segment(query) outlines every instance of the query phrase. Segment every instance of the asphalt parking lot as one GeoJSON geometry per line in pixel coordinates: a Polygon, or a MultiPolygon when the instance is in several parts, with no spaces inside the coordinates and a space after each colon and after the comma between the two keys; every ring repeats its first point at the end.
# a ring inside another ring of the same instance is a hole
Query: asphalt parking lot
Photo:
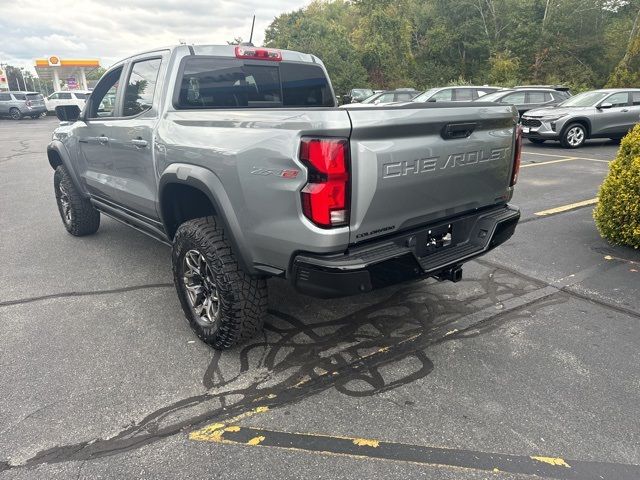
{"type": "Polygon", "coordinates": [[[583,149],[568,151],[555,144],[527,145],[514,203],[522,208],[523,218],[512,240],[481,259],[465,265],[463,282],[455,284],[427,280],[345,299],[324,301],[298,295],[282,280],[269,281],[270,311],[264,334],[243,347],[220,354],[197,340],[184,320],[171,280],[170,249],[106,217],[96,235],[79,239],[66,234],[57,212],[45,149],[57,120],[0,121],[0,332],[0,479],[63,478],[330,478],[522,479],[538,477],[564,479],[640,479],[640,252],[609,245],[599,237],[591,217],[597,190],[619,145],[612,142],[589,142],[583,149]]]}

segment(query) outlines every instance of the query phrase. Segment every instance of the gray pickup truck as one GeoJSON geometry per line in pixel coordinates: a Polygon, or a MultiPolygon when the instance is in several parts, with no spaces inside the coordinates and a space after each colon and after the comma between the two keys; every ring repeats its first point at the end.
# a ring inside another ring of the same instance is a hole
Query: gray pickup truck
{"type": "Polygon", "coordinates": [[[339,108],[324,65],[316,56],[290,51],[241,46],[178,46],[131,56],[110,68],[96,86],[81,113],[75,105],[56,108],[61,121],[47,150],[59,213],[68,232],[79,237],[97,232],[103,213],[171,246],[175,285],[186,317],[199,337],[219,350],[240,343],[260,330],[267,306],[267,277],[287,278],[300,292],[325,298],[356,294],[397,282],[428,277],[459,281],[462,263],[501,244],[514,233],[520,211],[509,204],[519,170],[521,139],[517,111],[511,106],[492,103],[406,103],[355,109],[339,108]]]}

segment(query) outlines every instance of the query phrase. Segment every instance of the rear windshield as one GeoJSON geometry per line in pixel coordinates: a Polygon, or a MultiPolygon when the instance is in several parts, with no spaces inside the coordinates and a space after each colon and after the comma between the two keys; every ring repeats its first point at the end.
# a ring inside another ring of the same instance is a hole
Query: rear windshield
{"type": "Polygon", "coordinates": [[[179,89],[176,107],[183,109],[216,108],[266,108],[289,107],[329,107],[336,105],[324,71],[317,65],[281,62],[269,64],[259,64],[245,63],[239,60],[195,56],[186,58],[179,81],[179,89]]]}

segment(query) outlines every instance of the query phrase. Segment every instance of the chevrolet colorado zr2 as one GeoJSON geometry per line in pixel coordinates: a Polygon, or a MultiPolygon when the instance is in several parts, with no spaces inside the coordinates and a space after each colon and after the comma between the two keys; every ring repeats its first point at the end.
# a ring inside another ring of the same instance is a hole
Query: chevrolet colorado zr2
{"type": "Polygon", "coordinates": [[[54,174],[55,197],[65,229],[77,237],[97,232],[103,213],[172,247],[173,280],[185,315],[199,337],[217,349],[232,347],[258,332],[267,308],[267,277],[282,277],[303,293],[325,298],[356,294],[401,281],[431,277],[458,281],[463,263],[501,244],[514,233],[520,211],[509,204],[518,175],[521,140],[517,111],[510,105],[477,102],[399,103],[368,108],[339,108],[322,60],[308,54],[249,46],[178,46],[134,55],[112,66],[96,85],[81,113],[77,106],[56,107],[61,123],[46,151],[54,174]]]}

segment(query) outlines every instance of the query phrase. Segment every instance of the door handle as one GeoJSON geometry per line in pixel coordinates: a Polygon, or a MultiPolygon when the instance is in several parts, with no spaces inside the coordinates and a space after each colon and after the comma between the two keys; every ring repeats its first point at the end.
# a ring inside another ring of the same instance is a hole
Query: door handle
{"type": "Polygon", "coordinates": [[[625,108],[620,111],[625,113],[630,111],[629,110],[629,109],[625,108]]]}
{"type": "Polygon", "coordinates": [[[145,148],[148,144],[149,143],[145,140],[141,138],[131,139],[131,143],[138,148],[145,148]]]}
{"type": "Polygon", "coordinates": [[[104,144],[108,143],[109,139],[107,136],[102,135],[96,138],[99,143],[104,145],[104,144]]]}

